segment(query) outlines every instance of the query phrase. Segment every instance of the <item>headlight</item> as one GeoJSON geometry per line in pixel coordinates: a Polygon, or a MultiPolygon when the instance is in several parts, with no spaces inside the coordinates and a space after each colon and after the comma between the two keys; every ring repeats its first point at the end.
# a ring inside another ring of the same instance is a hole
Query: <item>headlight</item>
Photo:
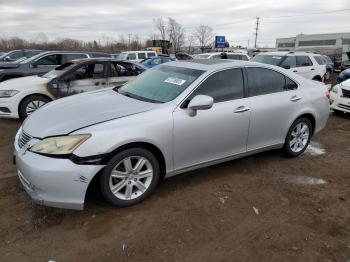
{"type": "Polygon", "coordinates": [[[30,148],[30,151],[43,154],[64,155],[72,153],[78,147],[92,135],[89,134],[85,134],[81,135],[73,135],[53,137],[47,138],[40,141],[34,145],[30,148]]]}
{"type": "Polygon", "coordinates": [[[0,90],[0,98],[3,98],[12,97],[18,93],[20,92],[16,90],[0,90]]]}
{"type": "Polygon", "coordinates": [[[339,88],[337,84],[336,86],[334,86],[331,90],[333,93],[338,94],[339,89],[338,91],[339,88]]]}

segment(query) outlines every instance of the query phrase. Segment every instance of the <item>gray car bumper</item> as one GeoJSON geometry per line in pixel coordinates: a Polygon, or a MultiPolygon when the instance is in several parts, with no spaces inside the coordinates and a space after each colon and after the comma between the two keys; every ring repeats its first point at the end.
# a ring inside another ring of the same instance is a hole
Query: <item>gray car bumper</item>
{"type": "Polygon", "coordinates": [[[42,205],[60,208],[75,209],[83,210],[84,206],[85,195],[89,184],[92,179],[104,166],[98,165],[78,165],[67,159],[62,159],[52,158],[33,153],[24,149],[20,149],[15,144],[15,154],[17,170],[19,178],[26,192],[30,195],[34,202],[42,205]]]}

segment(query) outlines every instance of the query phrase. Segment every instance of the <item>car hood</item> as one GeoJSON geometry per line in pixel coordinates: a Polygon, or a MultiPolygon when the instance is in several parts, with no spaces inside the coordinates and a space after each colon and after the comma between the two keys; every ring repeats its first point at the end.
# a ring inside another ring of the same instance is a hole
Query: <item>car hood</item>
{"type": "Polygon", "coordinates": [[[26,119],[22,127],[24,132],[34,137],[41,138],[50,136],[65,135],[82,128],[103,122],[143,112],[150,110],[160,104],[145,102],[131,98],[125,96],[117,93],[113,90],[111,88],[75,95],[52,102],[39,109],[26,119]]]}
{"type": "Polygon", "coordinates": [[[0,83],[0,90],[13,90],[11,89],[18,90],[22,90],[30,88],[34,86],[39,86],[45,84],[46,84],[52,79],[36,76],[28,76],[26,77],[22,77],[10,79],[6,81],[0,83]]]}
{"type": "Polygon", "coordinates": [[[347,88],[345,89],[350,89],[350,79],[345,81],[344,81],[340,84],[341,86],[347,88]]]}
{"type": "Polygon", "coordinates": [[[21,64],[9,62],[1,62],[0,65],[0,69],[7,69],[18,68],[20,65],[21,64]]]}

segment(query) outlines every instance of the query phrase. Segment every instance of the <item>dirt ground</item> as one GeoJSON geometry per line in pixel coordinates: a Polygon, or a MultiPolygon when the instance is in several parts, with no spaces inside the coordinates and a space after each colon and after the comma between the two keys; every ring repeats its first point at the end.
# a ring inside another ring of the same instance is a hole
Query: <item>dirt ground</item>
{"type": "Polygon", "coordinates": [[[163,181],[150,199],[134,207],[122,209],[115,208],[106,203],[97,191],[91,194],[85,211],[62,210],[33,205],[21,186],[12,163],[12,145],[15,133],[21,122],[13,120],[0,120],[0,261],[57,261],[212,261],[350,261],[350,117],[331,115],[327,127],[313,138],[312,146],[301,157],[294,159],[284,158],[279,150],[264,153],[188,173],[163,181]]]}

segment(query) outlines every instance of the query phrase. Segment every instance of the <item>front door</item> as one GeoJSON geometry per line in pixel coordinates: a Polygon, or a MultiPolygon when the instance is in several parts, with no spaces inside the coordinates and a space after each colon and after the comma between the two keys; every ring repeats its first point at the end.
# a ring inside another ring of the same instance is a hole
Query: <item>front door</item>
{"type": "Polygon", "coordinates": [[[61,65],[62,61],[62,55],[60,54],[50,54],[42,57],[35,61],[34,62],[31,66],[30,73],[32,75],[42,75],[52,70],[61,65]]]}
{"type": "Polygon", "coordinates": [[[307,56],[298,56],[296,57],[297,61],[297,67],[293,69],[293,73],[294,72],[308,79],[312,79],[314,74],[315,74],[313,64],[309,57],[307,56]]]}
{"type": "Polygon", "coordinates": [[[173,112],[174,124],[174,169],[178,170],[199,164],[216,160],[231,156],[235,154],[244,153],[246,150],[250,113],[249,108],[250,106],[248,98],[244,98],[244,90],[243,77],[241,69],[229,69],[215,73],[207,78],[189,97],[184,104],[173,112]],[[196,116],[190,116],[186,107],[189,101],[197,95],[207,95],[213,97],[214,101],[213,107],[207,110],[198,110],[196,116]]]}

